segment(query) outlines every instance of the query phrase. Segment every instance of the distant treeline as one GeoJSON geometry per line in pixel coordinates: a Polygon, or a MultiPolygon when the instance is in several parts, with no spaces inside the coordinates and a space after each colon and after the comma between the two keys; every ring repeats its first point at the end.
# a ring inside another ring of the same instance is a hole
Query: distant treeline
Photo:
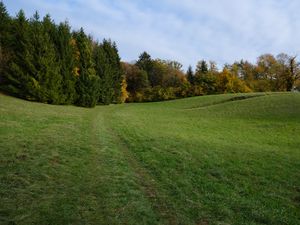
{"type": "Polygon", "coordinates": [[[258,59],[256,64],[252,64],[247,61],[242,60],[231,65],[224,65],[223,69],[219,71],[215,62],[202,60],[197,63],[195,72],[190,65],[186,73],[181,70],[182,65],[175,61],[152,60],[150,55],[145,52],[140,55],[138,60],[134,65],[126,63],[122,63],[122,67],[125,75],[129,94],[127,101],[132,102],[153,101],[173,99],[192,96],[196,96],[210,94],[233,93],[256,92],[285,91],[290,91],[296,89],[300,91],[300,65],[295,56],[290,56],[282,53],[275,57],[270,54],[261,55],[258,59]]]}
{"type": "Polygon", "coordinates": [[[154,59],[146,52],[142,53],[137,61],[133,64],[122,62],[121,63],[116,44],[109,40],[104,39],[101,43],[94,40],[81,29],[73,32],[66,21],[56,25],[48,14],[41,20],[37,12],[28,20],[22,10],[14,17],[9,16],[4,5],[1,1],[0,3],[0,86],[2,91],[18,97],[30,100],[54,104],[73,104],[88,107],[92,107],[98,104],[104,104],[130,102],[159,101],[207,94],[264,91],[290,91],[295,88],[300,88],[299,80],[300,68],[295,56],[289,56],[285,54],[281,54],[275,57],[269,54],[260,56],[255,65],[242,60],[231,65],[225,65],[222,71],[218,70],[215,62],[199,61],[194,72],[190,66],[186,73],[182,70],[182,66],[178,61],[154,59]]]}

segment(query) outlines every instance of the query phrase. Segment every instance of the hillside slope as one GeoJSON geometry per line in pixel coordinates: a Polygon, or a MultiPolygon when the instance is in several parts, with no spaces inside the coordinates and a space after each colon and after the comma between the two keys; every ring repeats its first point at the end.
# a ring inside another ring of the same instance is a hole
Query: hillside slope
{"type": "Polygon", "coordinates": [[[100,106],[93,109],[87,109],[70,106],[56,106],[30,102],[0,95],[0,224],[273,224],[300,224],[300,95],[296,93],[273,93],[271,94],[234,94],[197,97],[166,102],[100,106]]]}

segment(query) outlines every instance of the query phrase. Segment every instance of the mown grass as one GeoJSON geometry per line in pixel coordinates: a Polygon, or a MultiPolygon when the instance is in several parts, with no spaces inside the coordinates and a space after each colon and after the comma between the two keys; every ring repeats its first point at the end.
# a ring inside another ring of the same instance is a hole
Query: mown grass
{"type": "Polygon", "coordinates": [[[93,109],[87,109],[70,106],[55,106],[29,102],[0,95],[0,224],[7,224],[254,224],[300,224],[300,95],[296,93],[277,93],[259,94],[255,93],[198,97],[166,102],[100,106],[93,109]]]}

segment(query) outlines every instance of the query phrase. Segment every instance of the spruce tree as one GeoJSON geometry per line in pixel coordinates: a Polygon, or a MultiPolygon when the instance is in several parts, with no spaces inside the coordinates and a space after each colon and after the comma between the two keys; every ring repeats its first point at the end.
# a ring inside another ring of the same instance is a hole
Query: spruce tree
{"type": "Polygon", "coordinates": [[[4,74],[3,74],[7,69],[7,64],[9,60],[10,54],[11,56],[10,45],[12,40],[11,39],[11,19],[8,14],[7,10],[2,1],[0,3],[0,85],[4,83],[5,79],[4,78],[4,74]]]}
{"type": "Polygon", "coordinates": [[[12,38],[11,47],[12,54],[8,62],[8,66],[7,70],[3,72],[4,77],[6,82],[3,89],[16,96],[23,98],[34,100],[34,98],[30,96],[29,85],[31,78],[30,72],[34,66],[32,64],[33,59],[32,59],[30,38],[29,33],[29,29],[30,29],[28,21],[23,10],[20,10],[16,17],[12,23],[12,33],[14,34],[12,38]]]}
{"type": "Polygon", "coordinates": [[[63,104],[71,104],[75,102],[76,96],[76,91],[75,86],[77,78],[75,63],[76,52],[75,51],[76,43],[72,36],[70,31],[70,27],[67,22],[59,24],[58,28],[55,42],[57,58],[58,58],[60,73],[62,77],[62,94],[61,99],[63,104]]]}
{"type": "Polygon", "coordinates": [[[208,73],[208,66],[205,60],[202,60],[198,62],[196,70],[196,75],[202,76],[208,73]]]}
{"type": "Polygon", "coordinates": [[[59,72],[59,64],[56,57],[55,48],[53,41],[50,35],[50,31],[54,31],[51,27],[53,22],[51,21],[50,16],[45,16],[42,22],[39,20],[39,16],[37,12],[36,12],[30,22],[31,25],[30,34],[32,46],[31,52],[33,60],[32,64],[34,66],[31,71],[32,82],[29,84],[31,85],[30,89],[31,95],[35,97],[38,101],[50,103],[57,104],[61,103],[60,97],[62,92],[61,81],[62,83],[62,78],[59,72]]]}
{"type": "Polygon", "coordinates": [[[157,83],[156,80],[156,75],[154,71],[154,63],[151,57],[148,53],[144,51],[139,57],[139,58],[135,65],[139,67],[139,69],[143,70],[147,73],[147,77],[151,86],[153,87],[157,83]]]}
{"type": "Polygon", "coordinates": [[[76,104],[80,106],[91,107],[95,106],[97,103],[99,95],[99,79],[96,75],[94,64],[92,58],[92,42],[90,38],[85,34],[82,27],[79,32],[74,32],[74,37],[76,41],[76,45],[78,52],[77,66],[78,66],[79,77],[76,84],[77,97],[76,104]]]}
{"type": "Polygon", "coordinates": [[[136,63],[137,66],[141,69],[147,72],[148,73],[150,73],[152,70],[152,61],[151,57],[147,52],[143,52],[139,57],[138,61],[136,63]]]}
{"type": "Polygon", "coordinates": [[[95,63],[96,73],[99,77],[101,82],[100,91],[99,102],[106,104],[114,103],[119,102],[122,94],[122,71],[119,54],[115,43],[113,43],[109,40],[104,40],[100,45],[96,45],[94,53],[94,59],[95,63]]]}
{"type": "MultiPolygon", "coordinates": [[[[98,102],[103,103],[105,103],[105,101],[104,94],[108,91],[106,91],[104,86],[108,85],[105,83],[106,74],[108,70],[108,64],[104,50],[98,42],[96,42],[93,51],[93,58],[95,66],[95,72],[97,76],[99,79],[99,85],[98,89],[99,91],[98,102]]],[[[109,103],[109,102],[107,103],[108,105],[109,103]]]]}
{"type": "Polygon", "coordinates": [[[111,43],[112,53],[111,57],[112,61],[111,62],[113,70],[113,82],[114,80],[113,86],[114,92],[113,101],[114,103],[118,103],[121,102],[122,90],[122,83],[124,75],[124,73],[122,69],[117,47],[115,42],[112,42],[112,43],[109,41],[111,43]]]}
{"type": "Polygon", "coordinates": [[[190,83],[191,84],[193,85],[194,83],[194,78],[195,80],[194,73],[191,66],[189,66],[187,71],[186,74],[187,79],[190,83]]]}
{"type": "Polygon", "coordinates": [[[4,49],[9,47],[11,40],[11,19],[7,11],[5,6],[1,0],[0,5],[0,54],[2,53],[4,49]]]}

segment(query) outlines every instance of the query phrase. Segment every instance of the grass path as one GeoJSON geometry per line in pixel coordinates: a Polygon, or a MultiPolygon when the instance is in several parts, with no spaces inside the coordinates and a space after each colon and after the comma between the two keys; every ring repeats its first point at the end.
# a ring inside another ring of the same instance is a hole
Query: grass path
{"type": "MultiPolygon", "coordinates": [[[[162,195],[158,190],[157,184],[153,176],[151,176],[147,170],[134,156],[130,150],[128,145],[126,143],[113,129],[109,127],[107,129],[112,138],[117,144],[120,151],[124,156],[129,166],[132,170],[137,181],[137,182],[146,198],[148,199],[151,204],[151,206],[160,219],[162,220],[163,224],[179,224],[176,218],[176,214],[169,204],[168,205],[166,196],[162,195]]],[[[106,114],[106,119],[108,116],[106,114]]]]}
{"type": "MultiPolygon", "coordinates": [[[[147,210],[151,212],[152,215],[147,215],[146,218],[149,216],[151,220],[155,223],[155,221],[159,224],[167,224],[170,218],[162,214],[162,206],[165,205],[161,202],[157,203],[158,196],[151,178],[143,168],[139,164],[130,153],[130,151],[125,144],[113,130],[106,121],[108,116],[106,111],[101,109],[94,112],[92,116],[93,118],[91,124],[91,144],[97,154],[93,156],[93,161],[92,165],[97,169],[97,165],[101,165],[103,169],[110,167],[113,172],[107,171],[110,177],[116,176],[115,172],[121,174],[117,175],[126,177],[125,179],[118,177],[118,182],[113,185],[110,185],[111,189],[105,191],[103,199],[108,201],[102,201],[102,206],[108,206],[116,200],[114,208],[108,208],[99,214],[106,215],[105,221],[110,221],[109,224],[120,224],[120,220],[124,224],[150,223],[144,220],[139,218],[138,219],[140,211],[138,207],[142,208],[146,206],[135,205],[138,197],[138,199],[143,205],[147,205],[147,210]],[[136,183],[129,189],[135,189],[137,196],[130,196],[129,191],[122,188],[128,181],[136,183]],[[126,202],[118,201],[120,196],[126,195],[126,202]],[[121,162],[125,168],[121,171],[119,167],[121,162]],[[118,217],[124,213],[125,218],[118,217]],[[107,162],[108,165],[102,165],[107,162]],[[150,200],[152,199],[157,199],[154,201],[150,200]],[[117,164],[114,169],[114,164],[117,164]],[[105,157],[103,154],[105,151],[105,157]]],[[[107,174],[99,173],[99,171],[92,170],[91,173],[95,174],[99,177],[107,176],[107,174]]],[[[171,224],[177,224],[172,222],[171,224]]]]}

